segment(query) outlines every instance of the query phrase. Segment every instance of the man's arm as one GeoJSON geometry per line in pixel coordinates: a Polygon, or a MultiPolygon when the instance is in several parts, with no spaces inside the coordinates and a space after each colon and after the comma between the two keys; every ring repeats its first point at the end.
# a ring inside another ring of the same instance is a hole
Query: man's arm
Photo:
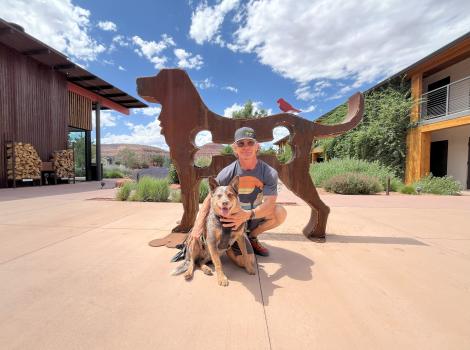
{"type": "Polygon", "coordinates": [[[208,213],[209,213],[210,205],[210,194],[208,194],[208,195],[205,199],[200,208],[195,222],[191,231],[191,235],[196,238],[199,238],[204,231],[204,227],[208,213]]]}
{"type": "Polygon", "coordinates": [[[221,218],[221,221],[224,222],[223,227],[237,227],[251,218],[252,211],[254,212],[254,218],[260,218],[264,217],[273,212],[276,204],[277,195],[272,195],[270,196],[265,196],[262,204],[252,210],[244,210],[243,209],[238,212],[233,214],[226,218],[221,218]]]}

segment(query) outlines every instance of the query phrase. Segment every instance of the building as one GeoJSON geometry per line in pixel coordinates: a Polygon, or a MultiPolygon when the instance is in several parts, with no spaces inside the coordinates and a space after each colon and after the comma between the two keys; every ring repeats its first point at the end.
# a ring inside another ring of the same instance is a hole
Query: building
{"type": "Polygon", "coordinates": [[[67,57],[28,34],[19,26],[0,19],[0,187],[7,187],[6,145],[8,141],[32,144],[42,161],[47,162],[54,151],[68,149],[68,140],[78,133],[85,136],[86,144],[84,156],[86,160],[85,174],[87,180],[101,179],[101,167],[92,164],[91,149],[92,111],[96,111],[96,164],[101,164],[100,139],[100,110],[111,109],[129,115],[129,109],[147,107],[145,104],[89,72],[71,61],[67,57]]]}
{"type": "Polygon", "coordinates": [[[452,42],[373,87],[369,91],[379,88],[394,78],[403,76],[411,82],[411,92],[414,103],[410,118],[412,128],[408,131],[407,140],[407,151],[405,171],[405,183],[411,183],[431,173],[435,176],[441,176],[450,175],[460,182],[464,188],[470,188],[470,32],[452,42]]]}

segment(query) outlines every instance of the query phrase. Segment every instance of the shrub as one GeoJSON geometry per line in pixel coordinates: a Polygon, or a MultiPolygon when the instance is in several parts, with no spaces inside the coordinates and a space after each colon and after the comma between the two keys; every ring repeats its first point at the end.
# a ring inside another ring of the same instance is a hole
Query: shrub
{"type": "Polygon", "coordinates": [[[204,156],[203,156],[195,159],[195,165],[198,167],[207,167],[211,164],[212,160],[212,157],[204,156]]]}
{"type": "Polygon", "coordinates": [[[120,171],[117,169],[106,169],[105,167],[103,177],[106,178],[123,178],[124,176],[124,174],[120,171]]]}
{"type": "Polygon", "coordinates": [[[391,180],[390,191],[397,191],[402,185],[401,181],[395,176],[393,171],[388,167],[379,164],[377,161],[371,162],[355,159],[346,158],[344,159],[334,159],[319,163],[312,164],[310,168],[310,174],[316,187],[324,187],[324,183],[331,178],[337,175],[348,173],[361,173],[378,179],[383,188],[386,188],[387,180],[389,176],[391,180]]]}
{"type": "Polygon", "coordinates": [[[169,190],[168,181],[165,179],[157,179],[146,176],[143,176],[139,181],[136,188],[136,199],[140,201],[159,202],[164,202],[168,201],[169,194],[169,190]]]}
{"type": "Polygon", "coordinates": [[[260,155],[276,155],[276,150],[271,147],[269,148],[264,148],[260,149],[259,154],[260,155]]]}
{"type": "Polygon", "coordinates": [[[170,189],[169,201],[178,203],[182,201],[181,198],[181,190],[179,189],[170,189]]]}
{"type": "Polygon", "coordinates": [[[287,144],[287,145],[284,146],[281,151],[277,156],[278,159],[280,163],[286,163],[292,159],[293,154],[291,146],[287,144]]]}
{"type": "Polygon", "coordinates": [[[344,174],[336,175],[325,182],[324,187],[327,191],[342,194],[367,194],[376,193],[382,191],[383,189],[377,178],[365,174],[355,173],[346,173],[344,174]]]}
{"type": "Polygon", "coordinates": [[[423,178],[413,184],[416,190],[420,190],[420,192],[433,194],[444,195],[460,195],[462,188],[461,184],[452,177],[450,176],[439,177],[435,177],[431,174],[423,178]]]}
{"type": "Polygon", "coordinates": [[[179,184],[179,179],[178,174],[176,168],[173,163],[170,163],[168,175],[168,182],[171,184],[179,184]]]}
{"type": "Polygon", "coordinates": [[[417,193],[414,186],[412,185],[405,185],[401,187],[400,192],[400,193],[407,194],[416,195],[417,193]]]}
{"type": "Polygon", "coordinates": [[[205,199],[209,193],[210,189],[209,188],[208,180],[207,179],[203,179],[200,183],[199,188],[199,203],[202,203],[205,199]]]}
{"type": "Polygon", "coordinates": [[[128,199],[131,192],[134,188],[135,187],[135,183],[131,182],[127,182],[120,188],[119,188],[116,194],[116,199],[120,201],[125,201],[128,199]]]}
{"type": "Polygon", "coordinates": [[[221,150],[221,154],[224,155],[232,155],[234,154],[231,145],[225,145],[223,149],[221,150]]]}

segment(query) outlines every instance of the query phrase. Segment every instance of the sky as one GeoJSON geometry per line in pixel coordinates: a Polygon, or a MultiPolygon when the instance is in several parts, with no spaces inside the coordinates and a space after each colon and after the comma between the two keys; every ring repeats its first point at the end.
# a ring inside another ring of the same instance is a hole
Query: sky
{"type": "MultiPolygon", "coordinates": [[[[136,91],[136,77],[156,75],[161,68],[179,67],[187,71],[207,106],[214,112],[228,117],[250,99],[258,109],[263,108],[273,115],[280,112],[276,102],[280,96],[302,111],[299,115],[305,119],[314,120],[343,102],[356,91],[364,91],[466,33],[470,31],[470,0],[363,0],[359,1],[337,0],[258,0],[254,1],[226,0],[123,1],[115,0],[0,0],[0,18],[20,24],[30,34],[68,56],[74,62],[129,94],[141,100],[136,91]]],[[[158,117],[161,105],[148,103],[149,108],[132,110],[128,116],[112,111],[101,111],[102,143],[128,143],[150,145],[168,149],[160,130],[158,117]]],[[[210,132],[202,132],[196,137],[198,146],[210,141],[210,132]]],[[[272,138],[277,139],[285,135],[284,130],[274,130],[272,138]]]]}

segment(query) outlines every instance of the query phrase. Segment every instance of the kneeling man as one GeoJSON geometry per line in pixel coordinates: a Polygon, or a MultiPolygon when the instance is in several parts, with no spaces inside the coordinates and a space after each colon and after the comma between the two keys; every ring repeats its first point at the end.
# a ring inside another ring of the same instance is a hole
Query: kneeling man
{"type": "MultiPolygon", "coordinates": [[[[225,227],[238,227],[247,221],[247,232],[252,249],[247,245],[248,252],[263,256],[269,256],[269,250],[260,243],[257,238],[259,234],[276,227],[283,223],[286,217],[286,212],[285,208],[276,203],[278,178],[277,171],[267,164],[256,157],[260,147],[252,128],[243,127],[236,131],[232,147],[237,160],[221,170],[216,179],[220,185],[227,186],[233,177],[238,175],[240,179],[239,186],[239,198],[243,210],[221,220],[225,227]]],[[[204,229],[205,219],[209,211],[210,203],[210,194],[205,200],[199,212],[191,234],[195,237],[200,237],[204,229]]],[[[237,257],[241,255],[236,244],[226,252],[235,263],[240,264],[237,257]]]]}

